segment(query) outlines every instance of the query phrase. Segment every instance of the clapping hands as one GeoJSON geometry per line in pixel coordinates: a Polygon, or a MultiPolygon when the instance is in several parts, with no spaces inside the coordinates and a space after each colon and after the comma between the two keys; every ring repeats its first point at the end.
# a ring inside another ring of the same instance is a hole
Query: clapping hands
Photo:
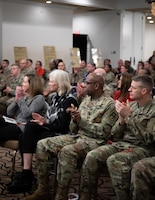
{"type": "Polygon", "coordinates": [[[45,122],[45,118],[39,114],[37,113],[32,113],[33,120],[32,118],[31,122],[34,122],[42,126],[45,122]]]}
{"type": "Polygon", "coordinates": [[[17,101],[24,97],[25,95],[25,94],[21,86],[17,86],[16,88],[15,97],[15,101],[17,101]]]}
{"type": "Polygon", "coordinates": [[[121,122],[125,120],[125,118],[129,117],[132,113],[133,112],[131,108],[130,109],[129,101],[127,101],[127,103],[122,102],[124,103],[122,103],[117,100],[116,101],[115,106],[116,110],[119,115],[119,118],[121,122]]]}
{"type": "Polygon", "coordinates": [[[79,112],[77,107],[76,107],[72,104],[71,103],[71,107],[67,108],[66,111],[66,112],[70,112],[72,118],[74,122],[79,123],[80,119],[81,119],[80,112],[79,112]]]}

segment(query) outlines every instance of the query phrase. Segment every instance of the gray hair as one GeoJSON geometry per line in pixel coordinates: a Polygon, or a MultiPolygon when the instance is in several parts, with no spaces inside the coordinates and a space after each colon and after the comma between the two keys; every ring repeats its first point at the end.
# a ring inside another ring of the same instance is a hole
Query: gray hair
{"type": "Polygon", "coordinates": [[[69,73],[63,70],[56,69],[50,73],[49,76],[50,78],[51,76],[54,80],[55,81],[57,82],[59,86],[58,90],[58,94],[61,95],[66,92],[69,92],[71,90],[71,86],[70,81],[69,73]]]}

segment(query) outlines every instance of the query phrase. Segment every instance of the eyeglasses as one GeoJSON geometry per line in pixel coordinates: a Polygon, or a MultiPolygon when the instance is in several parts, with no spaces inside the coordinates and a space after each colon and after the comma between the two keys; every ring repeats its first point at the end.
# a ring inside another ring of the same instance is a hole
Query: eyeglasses
{"type": "Polygon", "coordinates": [[[96,83],[98,81],[90,82],[87,81],[85,82],[87,85],[96,83]]]}

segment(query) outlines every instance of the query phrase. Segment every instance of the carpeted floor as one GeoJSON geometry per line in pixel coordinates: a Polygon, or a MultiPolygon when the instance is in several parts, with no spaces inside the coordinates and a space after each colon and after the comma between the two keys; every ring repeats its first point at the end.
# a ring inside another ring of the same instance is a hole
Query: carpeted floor
{"type": "MultiPolygon", "coordinates": [[[[36,189],[37,185],[37,183],[33,184],[32,192],[28,193],[12,194],[8,193],[6,185],[7,184],[10,182],[11,178],[10,179],[11,173],[11,169],[12,151],[9,149],[7,149],[0,147],[0,200],[24,200],[25,196],[29,195],[31,193],[36,189]]],[[[98,191],[97,200],[116,200],[116,199],[112,186],[110,179],[107,173],[103,174],[102,174],[98,182],[98,191]]],[[[78,171],[76,172],[71,184],[70,191],[72,193],[78,193],[79,185],[79,175],[78,171]]],[[[20,156],[21,155],[17,154],[16,161],[16,171],[21,171],[21,163],[20,156]]],[[[33,166],[33,170],[34,174],[36,174],[35,163],[35,159],[34,157],[33,166]]],[[[51,175],[50,177],[51,181],[51,186],[54,182],[54,175],[51,175]]]]}

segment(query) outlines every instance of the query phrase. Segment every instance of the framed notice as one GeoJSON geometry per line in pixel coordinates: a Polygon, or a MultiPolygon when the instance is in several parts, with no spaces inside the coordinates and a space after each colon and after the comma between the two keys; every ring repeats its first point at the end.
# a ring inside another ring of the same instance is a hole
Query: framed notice
{"type": "Polygon", "coordinates": [[[71,59],[70,63],[70,67],[74,68],[75,67],[79,68],[80,66],[80,58],[78,57],[73,56],[69,59],[71,59]]]}
{"type": "Polygon", "coordinates": [[[93,48],[91,49],[92,53],[92,57],[93,61],[96,65],[96,67],[103,67],[103,61],[102,57],[101,50],[96,48],[93,48]]]}
{"type": "Polygon", "coordinates": [[[70,48],[70,66],[71,68],[76,67],[80,67],[80,63],[81,61],[80,56],[80,52],[79,48],[70,48]]]}
{"type": "Polygon", "coordinates": [[[27,52],[27,48],[25,47],[14,47],[14,53],[15,63],[19,64],[19,61],[22,59],[27,59],[28,57],[27,52]]]}
{"type": "Polygon", "coordinates": [[[43,46],[44,56],[45,65],[45,69],[49,70],[47,69],[49,69],[49,64],[52,59],[56,59],[56,55],[55,46],[43,46]]]}
{"type": "Polygon", "coordinates": [[[80,52],[79,48],[70,48],[70,56],[73,57],[79,57],[80,59],[80,52]]]}

